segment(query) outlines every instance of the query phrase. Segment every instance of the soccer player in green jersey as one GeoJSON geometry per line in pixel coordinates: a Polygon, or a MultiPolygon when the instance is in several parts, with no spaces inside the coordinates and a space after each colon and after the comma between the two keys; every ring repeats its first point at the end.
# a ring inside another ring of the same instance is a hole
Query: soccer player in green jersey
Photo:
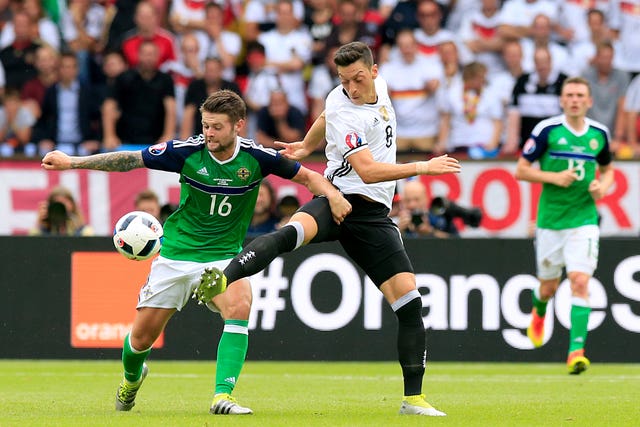
{"type": "MultiPolygon", "coordinates": [[[[175,172],[180,175],[181,191],[179,208],[164,222],[164,238],[160,256],[154,260],[147,282],[140,291],[136,315],[131,332],[125,337],[122,355],[124,378],[116,394],[116,410],[128,412],[134,405],[137,392],[148,371],[145,361],[153,345],[174,313],[183,308],[198,285],[203,268],[215,267],[223,269],[242,248],[244,237],[251,220],[258,195],[260,183],[267,175],[273,174],[306,186],[314,194],[327,196],[335,222],[342,222],[352,207],[338,190],[321,175],[304,167],[298,162],[287,159],[274,150],[267,149],[237,135],[245,124],[246,108],[244,101],[233,92],[224,90],[211,94],[201,106],[203,133],[183,141],[176,140],[164,142],[139,151],[112,152],[82,157],[71,157],[57,150],[44,155],[42,166],[47,170],[88,169],[107,171],[126,171],[143,167],[175,172]]],[[[214,414],[252,414],[251,409],[239,405],[231,395],[243,366],[248,346],[248,321],[252,297],[249,280],[243,279],[225,292],[225,285],[213,290],[214,297],[207,305],[211,310],[219,312],[224,320],[224,329],[218,345],[215,390],[210,412],[214,414]]]]}
{"type": "Polygon", "coordinates": [[[609,145],[609,131],[605,126],[586,117],[587,112],[593,103],[588,82],[581,78],[576,77],[565,80],[559,100],[564,114],[541,121],[534,129],[531,136],[524,145],[522,156],[518,161],[515,175],[518,180],[542,183],[543,187],[538,208],[536,238],[536,253],[537,273],[540,283],[539,288],[534,289],[532,319],[526,333],[536,348],[544,344],[544,321],[548,301],[553,297],[559,285],[563,266],[570,282],[572,297],[570,339],[567,362],[569,373],[578,374],[587,369],[590,364],[584,353],[590,311],[588,283],[597,265],[599,242],[598,213],[596,209],[596,201],[602,198],[614,182],[614,171],[609,145]],[[539,164],[539,169],[531,166],[536,160],[539,164]]]}

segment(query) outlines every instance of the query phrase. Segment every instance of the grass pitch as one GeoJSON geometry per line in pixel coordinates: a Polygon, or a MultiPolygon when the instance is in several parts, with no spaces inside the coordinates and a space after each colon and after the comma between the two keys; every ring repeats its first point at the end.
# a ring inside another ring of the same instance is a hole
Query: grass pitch
{"type": "Polygon", "coordinates": [[[419,426],[428,425],[459,426],[640,426],[640,364],[594,364],[589,371],[579,376],[567,375],[564,364],[464,363],[429,363],[424,383],[428,401],[449,415],[442,418],[397,416],[402,393],[400,372],[396,363],[333,363],[247,362],[234,393],[240,404],[253,408],[255,415],[240,417],[208,415],[215,369],[215,363],[155,361],[149,363],[150,373],[138,395],[136,408],[127,413],[114,412],[114,396],[121,374],[120,362],[54,361],[0,361],[0,426],[214,426],[419,426]]]}

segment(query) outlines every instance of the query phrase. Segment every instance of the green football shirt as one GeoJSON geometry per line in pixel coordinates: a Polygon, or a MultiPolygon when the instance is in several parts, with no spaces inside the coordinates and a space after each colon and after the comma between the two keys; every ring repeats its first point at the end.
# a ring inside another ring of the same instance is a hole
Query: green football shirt
{"type": "Polygon", "coordinates": [[[247,230],[252,218],[258,194],[260,183],[267,175],[272,174],[288,179],[294,178],[301,164],[283,157],[273,149],[267,149],[257,145],[253,141],[238,137],[234,156],[223,162],[218,160],[207,150],[204,135],[198,135],[183,141],[176,140],[158,144],[142,150],[145,167],[179,173],[181,189],[179,207],[165,222],[161,255],[169,259],[200,262],[207,262],[231,258],[240,252],[247,230]]]}
{"type": "Polygon", "coordinates": [[[595,202],[588,191],[589,183],[596,178],[596,173],[599,165],[605,166],[611,162],[611,154],[609,150],[609,132],[606,126],[587,118],[585,129],[579,133],[569,127],[564,114],[541,121],[534,129],[530,138],[523,147],[523,157],[532,163],[537,160],[541,170],[555,172],[573,169],[578,177],[569,187],[565,188],[544,182],[538,206],[537,227],[556,230],[574,228],[585,225],[597,225],[598,215],[595,202]]]}

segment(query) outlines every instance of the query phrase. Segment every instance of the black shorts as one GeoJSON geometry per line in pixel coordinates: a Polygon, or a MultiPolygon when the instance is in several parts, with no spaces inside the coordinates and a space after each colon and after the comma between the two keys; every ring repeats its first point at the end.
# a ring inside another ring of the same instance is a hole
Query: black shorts
{"type": "Polygon", "coordinates": [[[381,203],[370,201],[358,195],[346,195],[345,198],[352,204],[352,211],[345,219],[343,223],[339,225],[334,222],[328,201],[325,197],[317,197],[304,205],[298,210],[309,214],[314,217],[318,226],[318,233],[310,242],[314,243],[338,240],[346,252],[365,272],[378,287],[397,273],[414,271],[403,244],[399,230],[388,216],[390,210],[381,203]]]}

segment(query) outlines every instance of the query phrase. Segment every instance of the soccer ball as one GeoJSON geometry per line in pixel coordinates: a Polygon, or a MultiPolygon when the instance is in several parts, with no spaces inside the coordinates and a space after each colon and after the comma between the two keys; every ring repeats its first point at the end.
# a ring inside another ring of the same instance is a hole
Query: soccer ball
{"type": "Polygon", "coordinates": [[[150,258],[159,252],[162,244],[163,229],[161,224],[155,217],[148,213],[140,211],[134,211],[126,214],[118,220],[114,229],[113,240],[116,250],[129,259],[134,260],[145,260],[150,258]]]}

